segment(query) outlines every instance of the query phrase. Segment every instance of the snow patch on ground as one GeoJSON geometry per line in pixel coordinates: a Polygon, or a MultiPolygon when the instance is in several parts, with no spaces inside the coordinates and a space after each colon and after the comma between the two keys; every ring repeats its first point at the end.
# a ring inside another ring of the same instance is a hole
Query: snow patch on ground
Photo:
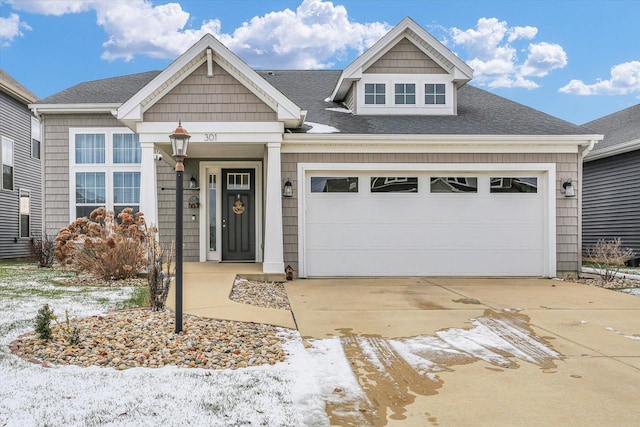
{"type": "Polygon", "coordinates": [[[338,112],[342,113],[346,113],[351,114],[353,111],[351,109],[336,107],[331,107],[329,108],[325,108],[325,110],[330,111],[338,112]]]}

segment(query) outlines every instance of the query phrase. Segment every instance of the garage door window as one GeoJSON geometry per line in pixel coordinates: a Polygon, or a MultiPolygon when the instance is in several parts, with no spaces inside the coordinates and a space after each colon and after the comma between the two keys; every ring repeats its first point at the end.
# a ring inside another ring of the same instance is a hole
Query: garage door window
{"type": "Polygon", "coordinates": [[[477,179],[476,177],[432,177],[430,183],[431,193],[477,193],[478,188],[477,179]]]}
{"type": "Polygon", "coordinates": [[[537,178],[533,177],[527,178],[505,177],[492,177],[490,180],[490,193],[537,193],[537,178]]]}
{"type": "Polygon", "coordinates": [[[358,192],[358,177],[311,177],[311,193],[347,193],[358,192]]]}
{"type": "Polygon", "coordinates": [[[418,177],[371,177],[371,193],[418,193],[418,177]]]}

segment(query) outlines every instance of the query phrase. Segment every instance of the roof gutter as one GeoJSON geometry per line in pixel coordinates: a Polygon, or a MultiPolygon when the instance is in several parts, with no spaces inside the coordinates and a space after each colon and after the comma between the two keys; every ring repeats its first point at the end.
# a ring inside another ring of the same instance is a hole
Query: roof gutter
{"type": "Polygon", "coordinates": [[[596,140],[591,140],[589,144],[586,148],[582,150],[581,155],[581,160],[585,161],[584,160],[584,158],[593,150],[594,146],[598,141],[596,140]]]}
{"type": "Polygon", "coordinates": [[[28,106],[35,114],[37,110],[38,115],[46,113],[54,113],[58,114],[67,113],[107,113],[111,114],[113,110],[116,110],[121,104],[117,103],[101,104],[40,104],[37,103],[33,104],[29,104],[28,106]]]}
{"type": "Polygon", "coordinates": [[[610,147],[604,148],[592,153],[590,153],[588,157],[583,160],[586,162],[592,161],[628,152],[638,150],[640,149],[640,139],[634,140],[619,144],[610,147]]]}

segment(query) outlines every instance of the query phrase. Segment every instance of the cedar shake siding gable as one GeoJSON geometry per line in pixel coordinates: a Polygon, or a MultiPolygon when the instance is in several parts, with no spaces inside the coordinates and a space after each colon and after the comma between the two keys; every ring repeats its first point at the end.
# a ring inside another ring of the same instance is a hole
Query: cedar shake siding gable
{"type": "Polygon", "coordinates": [[[220,67],[215,65],[214,77],[207,77],[207,65],[203,64],[148,109],[144,114],[144,122],[165,122],[174,121],[178,117],[185,122],[262,122],[277,121],[277,115],[275,111],[263,102],[253,93],[235,78],[220,67]]]}
{"type": "Polygon", "coordinates": [[[379,74],[447,74],[449,73],[408,39],[405,38],[399,42],[368,68],[364,70],[364,73],[379,74]]]}

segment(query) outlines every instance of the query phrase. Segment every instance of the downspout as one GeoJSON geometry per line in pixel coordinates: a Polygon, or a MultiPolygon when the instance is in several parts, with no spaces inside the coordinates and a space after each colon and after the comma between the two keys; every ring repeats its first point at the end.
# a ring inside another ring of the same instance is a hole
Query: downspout
{"type": "MultiPolygon", "coordinates": [[[[577,234],[579,260],[578,261],[578,270],[577,274],[580,276],[582,269],[582,263],[581,258],[583,253],[582,222],[582,191],[578,191],[578,217],[580,220],[578,221],[577,234]]],[[[578,167],[578,181],[583,188],[583,170],[584,158],[593,150],[594,146],[598,141],[592,139],[587,147],[582,150],[578,167]]]]}
{"type": "Polygon", "coordinates": [[[594,146],[597,141],[595,140],[591,140],[588,146],[582,151],[581,156],[582,160],[593,150],[594,146]]]}

